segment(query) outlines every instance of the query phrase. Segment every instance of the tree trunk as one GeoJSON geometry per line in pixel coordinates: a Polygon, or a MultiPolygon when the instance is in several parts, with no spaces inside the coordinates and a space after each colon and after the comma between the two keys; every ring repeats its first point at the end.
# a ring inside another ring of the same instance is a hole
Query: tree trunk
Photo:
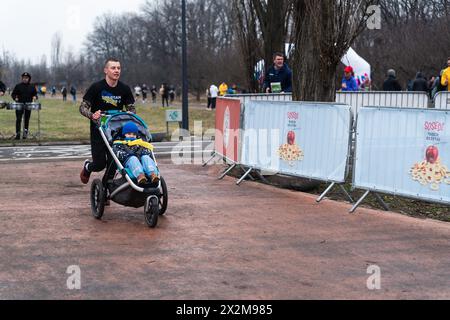
{"type": "Polygon", "coordinates": [[[293,62],[293,96],[294,100],[307,101],[334,102],[336,95],[336,86],[335,82],[337,66],[345,53],[349,48],[357,36],[366,26],[366,22],[369,16],[367,9],[373,0],[351,0],[331,1],[297,0],[294,5],[293,12],[295,24],[295,50],[293,62]]]}

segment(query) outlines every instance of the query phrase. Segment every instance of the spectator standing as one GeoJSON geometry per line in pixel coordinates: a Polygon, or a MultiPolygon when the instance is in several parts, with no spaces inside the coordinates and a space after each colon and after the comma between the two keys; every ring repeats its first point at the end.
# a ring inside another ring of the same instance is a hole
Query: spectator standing
{"type": "Polygon", "coordinates": [[[210,91],[211,99],[211,110],[215,110],[216,108],[217,96],[218,98],[219,93],[219,89],[215,84],[211,85],[209,91],[210,91]]]}
{"type": "Polygon", "coordinates": [[[61,90],[61,93],[63,97],[63,101],[67,101],[67,94],[68,92],[66,87],[64,85],[61,90]]]}
{"type": "Polygon", "coordinates": [[[52,86],[51,91],[51,97],[55,97],[56,95],[56,87],[54,86],[52,86]]]}
{"type": "Polygon", "coordinates": [[[143,84],[142,87],[142,93],[143,99],[143,103],[146,103],[148,94],[148,88],[146,84],[143,84]]]}
{"type": "Polygon", "coordinates": [[[160,89],[160,94],[162,98],[163,109],[165,106],[169,107],[169,95],[168,88],[167,84],[163,83],[160,89]]]}
{"type": "Polygon", "coordinates": [[[428,86],[428,82],[423,75],[421,71],[416,74],[416,78],[413,83],[412,90],[412,91],[417,92],[428,92],[429,88],[428,86]]]}
{"type": "Polygon", "coordinates": [[[210,109],[212,105],[212,100],[211,95],[210,88],[208,88],[206,89],[207,103],[207,109],[210,109]]]}
{"type": "MultiPolygon", "coordinates": [[[[11,95],[14,101],[21,103],[30,103],[36,101],[38,98],[38,94],[35,86],[31,84],[31,75],[26,72],[22,74],[22,82],[16,85],[11,95]]],[[[24,115],[24,124],[23,139],[27,139],[30,119],[31,115],[31,110],[16,110],[16,135],[15,139],[20,141],[20,135],[22,120],[24,115]]]]}
{"type": "Polygon", "coordinates": [[[173,103],[175,99],[175,89],[173,85],[169,86],[169,93],[170,103],[173,103]]]}
{"type": "Polygon", "coordinates": [[[447,87],[447,91],[450,91],[450,56],[447,61],[447,67],[443,72],[441,79],[441,85],[447,87]]]}
{"type": "Polygon", "coordinates": [[[152,98],[153,104],[156,104],[157,98],[157,89],[155,85],[153,85],[151,91],[152,98]]]}
{"type": "Polygon", "coordinates": [[[77,92],[76,88],[73,86],[71,86],[70,93],[72,95],[72,99],[74,103],[78,100],[77,99],[76,96],[77,92]]]}
{"type": "Polygon", "coordinates": [[[402,91],[402,88],[400,84],[396,78],[396,71],[392,69],[389,69],[387,73],[387,78],[384,82],[383,87],[383,91],[402,91]]]}
{"type": "Polygon", "coordinates": [[[228,90],[228,86],[224,81],[219,87],[219,92],[220,96],[222,96],[226,95],[226,94],[228,90]]]}
{"type": "Polygon", "coordinates": [[[292,72],[289,67],[285,62],[285,56],[281,53],[275,53],[273,56],[273,65],[266,71],[264,81],[263,89],[265,93],[288,93],[292,92],[292,72]]]}
{"type": "Polygon", "coordinates": [[[347,66],[344,71],[344,77],[342,81],[342,91],[347,92],[355,91],[359,91],[359,90],[354,74],[353,68],[351,66],[347,66]]]}

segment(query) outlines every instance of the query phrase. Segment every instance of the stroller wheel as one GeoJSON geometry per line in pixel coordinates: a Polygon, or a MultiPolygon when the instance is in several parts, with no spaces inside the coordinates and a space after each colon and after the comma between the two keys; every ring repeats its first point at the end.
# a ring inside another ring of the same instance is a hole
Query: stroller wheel
{"type": "Polygon", "coordinates": [[[103,216],[105,207],[106,199],[106,194],[105,189],[101,180],[97,179],[93,181],[91,188],[91,206],[92,214],[96,219],[100,220],[103,216]]]}
{"type": "Polygon", "coordinates": [[[159,214],[160,214],[159,204],[159,200],[156,196],[152,196],[147,199],[145,207],[145,213],[144,211],[145,220],[147,224],[150,228],[154,228],[157,226],[159,214]]]}
{"type": "Polygon", "coordinates": [[[163,215],[166,213],[168,205],[168,191],[166,183],[163,177],[161,177],[161,184],[162,192],[161,196],[159,200],[159,208],[160,210],[159,215],[163,215]]]}

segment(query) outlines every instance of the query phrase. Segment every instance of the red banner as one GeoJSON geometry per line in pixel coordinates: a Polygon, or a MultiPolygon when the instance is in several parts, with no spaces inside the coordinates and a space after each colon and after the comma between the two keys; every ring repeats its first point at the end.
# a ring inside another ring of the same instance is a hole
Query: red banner
{"type": "Polygon", "coordinates": [[[241,104],[240,100],[221,98],[217,98],[216,117],[216,128],[215,149],[216,153],[231,161],[238,163],[239,161],[239,144],[241,109],[241,104]]]}

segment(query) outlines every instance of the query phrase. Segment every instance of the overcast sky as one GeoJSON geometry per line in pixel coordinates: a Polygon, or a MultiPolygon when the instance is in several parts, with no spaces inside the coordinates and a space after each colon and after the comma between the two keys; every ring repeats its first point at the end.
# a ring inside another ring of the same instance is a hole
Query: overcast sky
{"type": "Polygon", "coordinates": [[[43,0],[36,1],[31,0],[1,0],[1,22],[0,49],[8,51],[18,58],[38,62],[43,54],[50,59],[51,41],[55,33],[60,32],[62,36],[64,49],[78,52],[81,48],[86,36],[92,29],[96,17],[105,13],[138,12],[141,5],[145,3],[145,0],[43,0]]]}

